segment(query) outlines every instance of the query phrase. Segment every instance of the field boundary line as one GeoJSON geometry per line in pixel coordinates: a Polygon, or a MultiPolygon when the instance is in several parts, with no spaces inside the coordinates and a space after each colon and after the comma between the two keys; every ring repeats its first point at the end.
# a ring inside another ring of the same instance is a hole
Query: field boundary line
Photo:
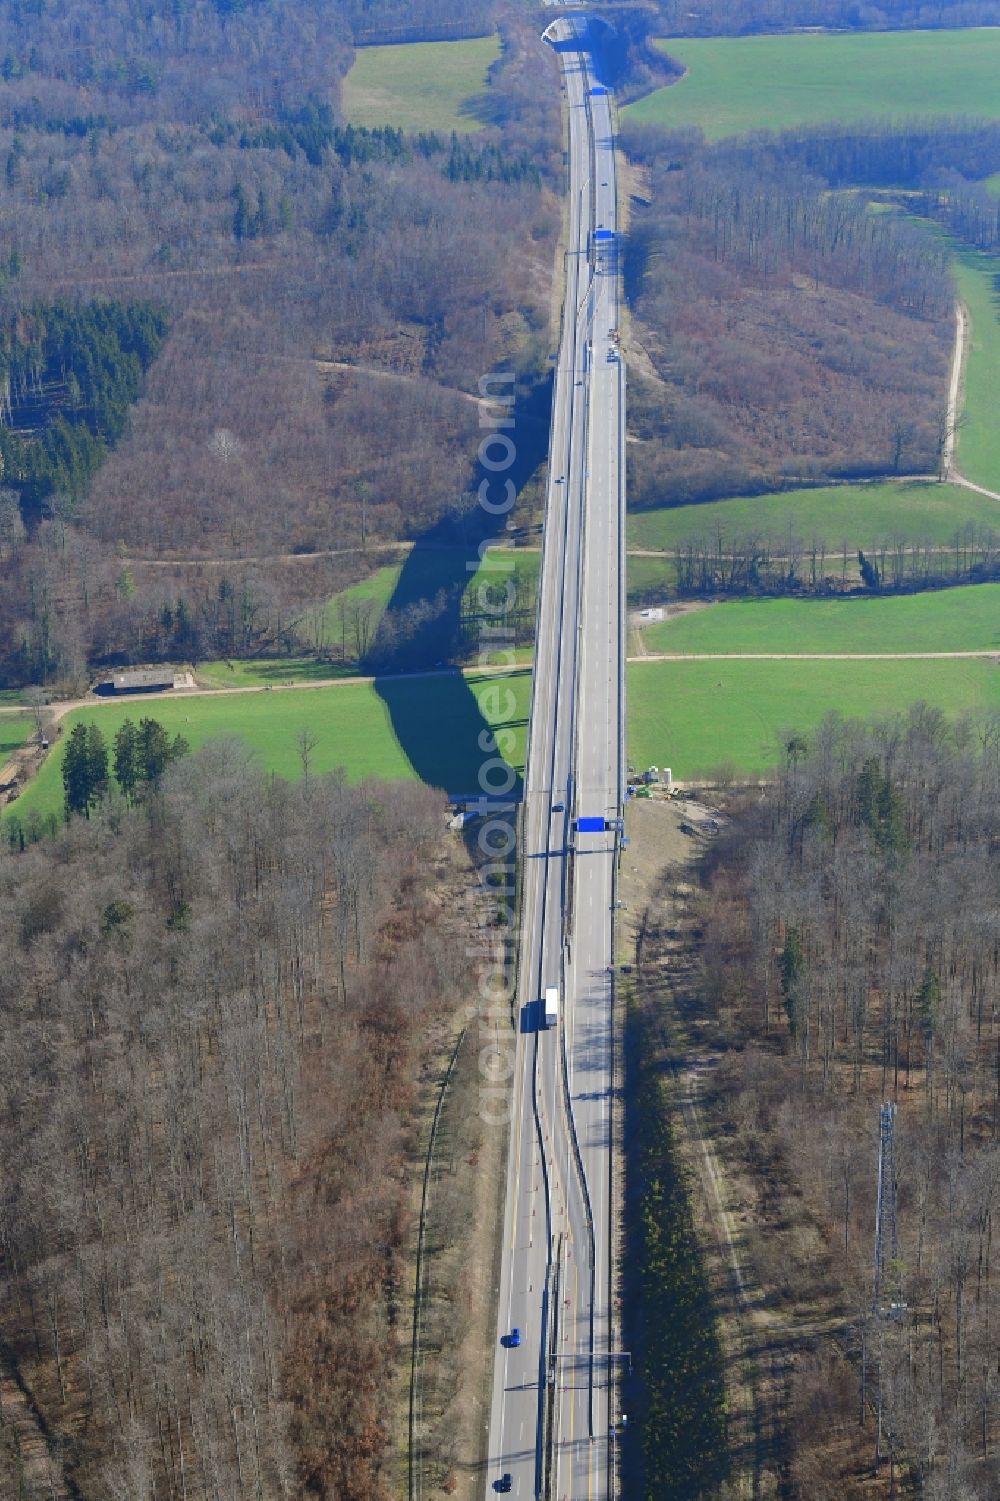
{"type": "Polygon", "coordinates": [[[703,661],[898,661],[967,659],[1000,661],[1000,647],[987,649],[964,651],[933,651],[882,653],[651,653],[627,658],[629,663],[703,661]]]}

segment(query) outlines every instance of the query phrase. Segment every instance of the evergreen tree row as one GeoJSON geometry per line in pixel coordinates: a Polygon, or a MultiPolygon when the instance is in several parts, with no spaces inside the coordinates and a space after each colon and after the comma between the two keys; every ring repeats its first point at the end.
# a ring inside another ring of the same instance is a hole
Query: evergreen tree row
{"type": "Polygon", "coordinates": [[[529,182],[538,185],[539,172],[526,152],[508,156],[498,144],[476,145],[452,132],[450,137],[434,132],[407,133],[390,125],[371,128],[336,124],[328,104],[311,101],[295,111],[283,111],[276,121],[253,126],[216,121],[209,134],[214,144],[221,145],[236,139],[241,149],[284,150],[292,159],[301,153],[312,165],[321,166],[328,152],[346,168],[376,162],[405,164],[419,158],[447,157],[442,172],[451,181],[529,182]]]}
{"type": "MultiPolygon", "coordinates": [[[[156,784],[168,766],[189,751],[189,744],[179,734],[171,740],[163,726],[154,719],[142,718],[137,726],[130,720],[124,721],[114,738],[111,762],[115,781],[128,802],[133,803],[145,789],[156,784]]],[[[89,817],[92,810],[108,793],[110,787],[109,752],[105,738],[95,722],[76,724],[68,739],[62,765],[65,813],[67,818],[75,813],[89,817]]]]}

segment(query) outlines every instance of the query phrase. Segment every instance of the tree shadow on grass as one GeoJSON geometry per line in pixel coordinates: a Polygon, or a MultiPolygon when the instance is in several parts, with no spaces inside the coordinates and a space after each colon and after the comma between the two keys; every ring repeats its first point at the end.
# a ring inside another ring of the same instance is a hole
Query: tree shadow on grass
{"type": "MultiPolygon", "coordinates": [[[[418,539],[403,565],[369,657],[377,693],[386,706],[400,745],[420,779],[459,798],[492,797],[505,801],[520,800],[524,789],[519,771],[510,789],[503,789],[494,770],[492,785],[483,785],[484,766],[496,757],[487,738],[494,728],[482,710],[474,686],[459,671],[429,678],[416,675],[446,668],[468,645],[469,629],[479,630],[481,651],[504,642],[487,631],[505,631],[503,613],[462,620],[463,598],[470,580],[479,567],[485,545],[503,535],[510,507],[490,512],[479,500],[480,494],[495,505],[520,494],[547,454],[552,382],[551,373],[526,390],[517,389],[509,406],[492,405],[485,416],[505,416],[512,425],[500,427],[487,420],[482,427],[483,440],[494,439],[476,463],[469,497],[418,539]],[[497,468],[484,468],[482,458],[497,468]]],[[[516,388],[493,382],[489,392],[500,397],[516,388]]],[[[508,573],[497,569],[500,592],[508,573]]],[[[508,728],[518,722],[508,716],[508,728]]]]}

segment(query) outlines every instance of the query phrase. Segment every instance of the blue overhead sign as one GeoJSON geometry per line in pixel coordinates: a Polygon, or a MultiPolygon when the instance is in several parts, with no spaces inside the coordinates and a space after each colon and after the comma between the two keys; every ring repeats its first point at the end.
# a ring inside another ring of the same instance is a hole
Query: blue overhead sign
{"type": "Polygon", "coordinates": [[[590,832],[601,833],[605,832],[605,818],[602,816],[582,816],[577,821],[577,831],[580,833],[588,833],[590,832]]]}

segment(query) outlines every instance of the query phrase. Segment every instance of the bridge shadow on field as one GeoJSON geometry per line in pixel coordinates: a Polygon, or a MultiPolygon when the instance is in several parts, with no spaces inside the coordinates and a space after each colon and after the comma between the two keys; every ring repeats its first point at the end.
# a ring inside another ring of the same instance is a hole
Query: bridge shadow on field
{"type": "MultiPolygon", "coordinates": [[[[493,795],[503,802],[520,801],[524,791],[519,770],[510,789],[483,787],[480,773],[497,752],[482,748],[491,732],[523,726],[523,718],[508,717],[492,724],[481,709],[475,686],[455,665],[462,660],[478,661],[477,646],[503,648],[504,615],[472,612],[465,593],[480,564],[484,544],[503,536],[510,507],[494,515],[479,502],[480,486],[493,504],[520,494],[546,456],[553,382],[550,374],[503,406],[491,401],[483,416],[508,419],[505,427],[484,420],[482,440],[496,439],[485,453],[486,461],[506,466],[490,471],[477,458],[467,498],[417,540],[402,568],[369,657],[377,693],[385,705],[401,747],[420,779],[461,799],[493,795]],[[502,636],[486,634],[495,627],[502,636]]],[[[500,597],[511,571],[496,571],[496,588],[500,597]]],[[[502,395],[499,383],[492,390],[502,395]]]]}

